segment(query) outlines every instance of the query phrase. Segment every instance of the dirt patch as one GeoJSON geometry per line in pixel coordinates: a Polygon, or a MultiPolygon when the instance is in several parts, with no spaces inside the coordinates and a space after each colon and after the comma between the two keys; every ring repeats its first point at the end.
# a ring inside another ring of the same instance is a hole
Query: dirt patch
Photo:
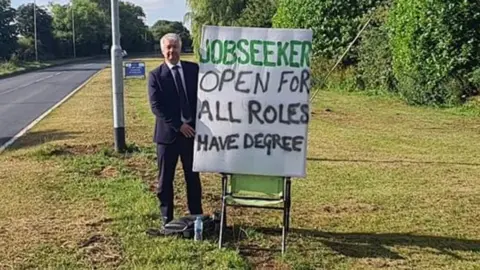
{"type": "Polygon", "coordinates": [[[329,204],[321,206],[320,209],[325,212],[333,214],[352,213],[364,213],[375,212],[381,209],[378,205],[376,205],[360,202],[358,202],[354,200],[348,200],[346,201],[341,203],[335,204],[329,204]]]}
{"type": "Polygon", "coordinates": [[[380,258],[364,258],[366,259],[361,259],[358,264],[368,265],[369,267],[378,268],[384,268],[405,269],[410,269],[410,268],[405,260],[399,260],[380,258]]]}
{"type": "Polygon", "coordinates": [[[115,167],[111,166],[106,166],[106,167],[102,169],[99,173],[99,177],[100,176],[103,178],[114,178],[118,176],[119,174],[118,170],[115,167]]]}
{"type": "Polygon", "coordinates": [[[56,156],[74,156],[91,155],[95,154],[99,152],[103,149],[107,149],[107,147],[112,147],[106,144],[87,145],[81,144],[77,145],[63,144],[61,145],[48,146],[42,149],[38,150],[38,154],[49,157],[56,156]]]}
{"type": "Polygon", "coordinates": [[[90,263],[92,265],[107,265],[110,267],[115,267],[119,266],[122,260],[122,252],[120,248],[120,244],[114,236],[97,233],[92,235],[86,239],[82,240],[78,245],[81,252],[90,263]]]}

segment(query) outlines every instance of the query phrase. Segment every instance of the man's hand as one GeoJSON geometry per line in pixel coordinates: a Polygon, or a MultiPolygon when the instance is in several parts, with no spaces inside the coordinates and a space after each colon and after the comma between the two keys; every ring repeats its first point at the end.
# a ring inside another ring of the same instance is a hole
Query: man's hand
{"type": "Polygon", "coordinates": [[[190,138],[194,137],[195,133],[195,130],[189,125],[185,123],[180,127],[180,131],[185,137],[190,138]]]}

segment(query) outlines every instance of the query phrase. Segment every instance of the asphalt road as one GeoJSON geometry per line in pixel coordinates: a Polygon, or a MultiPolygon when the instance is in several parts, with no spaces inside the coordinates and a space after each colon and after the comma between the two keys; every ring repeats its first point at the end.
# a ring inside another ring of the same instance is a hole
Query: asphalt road
{"type": "Polygon", "coordinates": [[[74,90],[97,72],[108,65],[108,60],[92,61],[65,65],[39,70],[0,80],[0,147],[3,145],[32,122],[74,90]]]}

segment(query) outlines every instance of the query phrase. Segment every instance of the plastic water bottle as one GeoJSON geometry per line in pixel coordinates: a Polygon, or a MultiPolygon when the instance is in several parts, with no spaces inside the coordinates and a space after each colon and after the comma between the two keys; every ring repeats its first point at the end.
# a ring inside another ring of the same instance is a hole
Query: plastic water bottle
{"type": "Polygon", "coordinates": [[[194,240],[197,241],[201,241],[203,238],[203,223],[201,217],[202,216],[197,216],[194,225],[194,240]]]}

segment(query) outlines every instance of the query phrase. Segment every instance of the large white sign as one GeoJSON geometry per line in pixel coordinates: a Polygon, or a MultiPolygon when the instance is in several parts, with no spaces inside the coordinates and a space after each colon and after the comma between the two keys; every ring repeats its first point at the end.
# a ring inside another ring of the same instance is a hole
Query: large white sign
{"type": "Polygon", "coordinates": [[[302,29],[277,29],[204,26],[200,48],[201,52],[198,88],[198,98],[193,171],[202,172],[217,172],[262,175],[304,177],[306,172],[307,130],[309,119],[310,59],[312,48],[312,31],[302,29]]]}

